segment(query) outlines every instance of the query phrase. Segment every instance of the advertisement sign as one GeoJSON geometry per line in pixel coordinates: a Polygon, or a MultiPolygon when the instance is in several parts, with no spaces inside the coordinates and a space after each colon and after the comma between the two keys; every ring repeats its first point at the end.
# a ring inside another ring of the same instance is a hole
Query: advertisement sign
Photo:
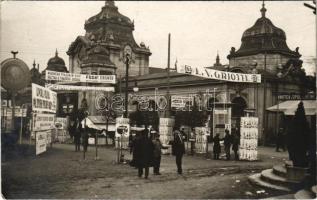
{"type": "MultiPolygon", "coordinates": [[[[27,109],[15,108],[15,117],[26,117],[27,111],[27,109]]],[[[1,115],[6,117],[11,116],[12,116],[12,108],[2,107],[1,108],[1,115]]]]}
{"type": "Polygon", "coordinates": [[[186,103],[189,103],[189,105],[193,105],[193,97],[191,96],[184,96],[176,95],[172,95],[171,98],[171,107],[180,108],[184,108],[186,105],[186,103]]]}
{"type": "Polygon", "coordinates": [[[211,79],[221,80],[223,81],[238,82],[257,83],[261,83],[261,75],[259,74],[250,74],[236,73],[211,69],[199,67],[194,67],[186,65],[177,68],[177,72],[179,73],[183,73],[187,74],[201,77],[211,79]]]}
{"type": "Polygon", "coordinates": [[[33,131],[40,131],[54,129],[55,127],[54,123],[55,121],[55,114],[50,114],[37,113],[33,114],[33,131]]]}
{"type": "Polygon", "coordinates": [[[215,109],[215,114],[226,114],[229,112],[227,110],[223,110],[215,109]]]}
{"type": "Polygon", "coordinates": [[[240,137],[239,156],[241,160],[248,160],[250,161],[257,160],[257,156],[258,136],[258,118],[256,117],[241,117],[240,128],[240,132],[241,136],[240,137]]]}
{"type": "Polygon", "coordinates": [[[47,134],[46,132],[36,132],[36,155],[37,155],[46,151],[47,134]]]}
{"type": "Polygon", "coordinates": [[[196,138],[195,149],[196,153],[206,153],[207,147],[207,139],[208,127],[195,127],[195,132],[196,138]]]}
{"type": "Polygon", "coordinates": [[[65,118],[57,117],[55,121],[55,127],[58,129],[67,129],[67,118],[65,118]]]}
{"type": "Polygon", "coordinates": [[[118,141],[116,144],[116,148],[128,149],[129,135],[130,131],[130,127],[129,122],[130,122],[129,118],[116,118],[115,135],[117,139],[118,137],[118,141]]]}
{"type": "Polygon", "coordinates": [[[114,87],[102,87],[86,86],[82,86],[66,85],[48,84],[47,83],[46,88],[47,88],[58,91],[59,90],[65,90],[69,91],[73,90],[80,91],[101,91],[114,92],[114,87]]]}
{"type": "Polygon", "coordinates": [[[82,74],[66,73],[62,72],[58,72],[54,71],[46,70],[45,79],[48,80],[60,81],[67,82],[74,82],[93,83],[107,83],[114,84],[116,83],[116,79],[115,75],[100,75],[82,74]]]}
{"type": "Polygon", "coordinates": [[[57,96],[56,92],[54,92],[48,89],[38,85],[32,83],[32,107],[33,111],[37,111],[41,112],[46,111],[44,112],[56,113],[57,103],[57,96]]]}
{"type": "Polygon", "coordinates": [[[159,121],[160,126],[167,126],[171,127],[174,126],[175,120],[170,118],[160,118],[159,121]]]}
{"type": "Polygon", "coordinates": [[[171,154],[172,148],[171,150],[171,145],[169,145],[169,142],[174,140],[173,132],[173,128],[175,121],[174,119],[170,118],[160,118],[159,121],[159,127],[160,139],[161,141],[164,146],[168,147],[168,149],[162,149],[162,154],[171,154]]]}

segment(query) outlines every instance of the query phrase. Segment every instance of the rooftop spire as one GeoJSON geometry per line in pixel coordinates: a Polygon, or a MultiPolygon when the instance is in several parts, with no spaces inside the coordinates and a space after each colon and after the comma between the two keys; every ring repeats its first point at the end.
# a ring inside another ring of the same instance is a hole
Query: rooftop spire
{"type": "Polygon", "coordinates": [[[55,57],[58,57],[58,52],[56,47],[55,57]]]}
{"type": "Polygon", "coordinates": [[[105,6],[115,6],[115,5],[114,1],[108,0],[105,1],[105,6]]]}
{"type": "Polygon", "coordinates": [[[262,7],[260,11],[261,11],[262,18],[265,18],[265,13],[267,10],[265,7],[265,5],[264,0],[262,2],[262,7]]]}
{"type": "Polygon", "coordinates": [[[36,65],[35,60],[34,58],[33,67],[34,69],[36,65]]]}

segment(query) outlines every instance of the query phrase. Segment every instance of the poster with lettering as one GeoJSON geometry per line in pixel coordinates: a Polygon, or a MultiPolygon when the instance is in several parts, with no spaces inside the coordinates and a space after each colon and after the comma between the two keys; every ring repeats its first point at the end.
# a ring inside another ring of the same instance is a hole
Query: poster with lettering
{"type": "Polygon", "coordinates": [[[258,151],[257,153],[258,139],[258,118],[256,117],[241,117],[240,128],[240,135],[241,133],[240,139],[239,156],[240,160],[244,160],[253,161],[258,159],[257,157],[258,151]]]}
{"type": "Polygon", "coordinates": [[[159,123],[159,129],[160,139],[162,143],[162,145],[168,147],[168,149],[162,149],[162,154],[171,154],[171,145],[168,143],[174,139],[173,132],[173,128],[175,121],[174,119],[168,118],[160,118],[159,123]]]}
{"type": "Polygon", "coordinates": [[[130,122],[129,118],[123,118],[119,117],[121,118],[116,118],[115,135],[117,139],[116,146],[116,148],[128,149],[129,138],[130,128],[129,122],[130,122]]]}
{"type": "Polygon", "coordinates": [[[36,113],[34,114],[33,115],[33,131],[40,131],[54,129],[55,127],[55,123],[54,125],[55,119],[55,114],[50,114],[36,113]]]}
{"type": "Polygon", "coordinates": [[[47,143],[47,133],[45,132],[36,132],[36,155],[40,154],[46,151],[47,143]]]}
{"type": "Polygon", "coordinates": [[[32,110],[38,112],[45,112],[56,113],[57,105],[57,96],[56,92],[50,90],[46,88],[36,84],[32,83],[32,110]]]}
{"type": "Polygon", "coordinates": [[[196,153],[206,153],[207,147],[207,137],[208,127],[195,127],[195,133],[196,137],[195,150],[196,153]]]}

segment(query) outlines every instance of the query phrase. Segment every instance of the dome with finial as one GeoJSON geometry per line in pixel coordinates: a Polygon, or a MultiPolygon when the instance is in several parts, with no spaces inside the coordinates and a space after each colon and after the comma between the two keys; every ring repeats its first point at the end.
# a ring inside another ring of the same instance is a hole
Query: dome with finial
{"type": "Polygon", "coordinates": [[[240,48],[236,52],[231,52],[228,58],[233,57],[252,55],[265,52],[270,53],[278,53],[293,57],[300,57],[300,53],[290,50],[286,42],[286,36],[285,32],[281,29],[273,25],[270,19],[266,18],[266,10],[265,5],[263,1],[261,11],[261,18],[258,19],[253,26],[244,31],[241,41],[242,41],[240,48]]]}
{"type": "Polygon", "coordinates": [[[46,70],[49,70],[63,72],[67,72],[67,68],[66,68],[64,60],[58,56],[58,52],[56,48],[55,56],[49,59],[49,61],[48,61],[46,70]]]}

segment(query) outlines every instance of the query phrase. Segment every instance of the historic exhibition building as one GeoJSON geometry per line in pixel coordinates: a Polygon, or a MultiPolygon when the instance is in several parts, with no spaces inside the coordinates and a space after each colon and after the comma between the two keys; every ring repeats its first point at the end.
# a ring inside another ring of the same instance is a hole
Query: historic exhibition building
{"type": "MultiPolygon", "coordinates": [[[[251,27],[246,29],[242,34],[240,48],[228,47],[228,55],[229,65],[222,65],[218,54],[215,63],[206,68],[230,72],[249,74],[261,74],[261,83],[241,83],[210,79],[179,73],[174,68],[167,72],[165,65],[160,68],[153,68],[148,65],[151,54],[150,49],[142,42],[138,45],[133,36],[134,22],[120,13],[114,1],[106,1],[100,12],[86,20],[84,26],[86,32],[84,36],[79,36],[71,43],[67,52],[69,59],[69,67],[67,71],[64,60],[59,57],[57,51],[55,56],[49,60],[46,70],[75,73],[106,75],[117,75],[117,82],[114,93],[125,93],[125,62],[124,47],[129,44],[132,55],[129,65],[129,75],[128,88],[129,96],[146,96],[154,105],[154,109],[160,106],[159,97],[168,94],[172,99],[177,96],[194,97],[200,102],[200,107],[210,115],[210,121],[214,121],[214,132],[223,132],[225,128],[239,127],[239,118],[246,115],[257,116],[259,120],[259,138],[261,142],[270,142],[276,133],[277,127],[283,126],[283,115],[269,112],[266,109],[279,103],[278,94],[300,94],[315,91],[315,83],[311,82],[313,78],[306,75],[302,67],[301,55],[298,47],[288,47],[286,33],[280,28],[276,27],[266,15],[267,11],[263,3],[259,13],[259,17],[251,27]],[[216,107],[217,112],[212,113],[208,107],[216,107]],[[137,86],[138,90],[132,90],[137,86]]],[[[64,116],[73,112],[87,104],[90,115],[100,115],[95,106],[95,98],[103,92],[97,91],[58,91],[59,110],[57,115],[64,116]]],[[[35,66],[30,70],[35,79],[43,76],[45,72],[40,73],[35,66]]],[[[172,115],[176,115],[178,109],[172,108],[172,115]]],[[[160,116],[164,116],[164,111],[157,111],[160,116]]],[[[77,86],[84,83],[72,83],[77,86]]],[[[111,86],[103,84],[102,86],[111,86]]]]}

